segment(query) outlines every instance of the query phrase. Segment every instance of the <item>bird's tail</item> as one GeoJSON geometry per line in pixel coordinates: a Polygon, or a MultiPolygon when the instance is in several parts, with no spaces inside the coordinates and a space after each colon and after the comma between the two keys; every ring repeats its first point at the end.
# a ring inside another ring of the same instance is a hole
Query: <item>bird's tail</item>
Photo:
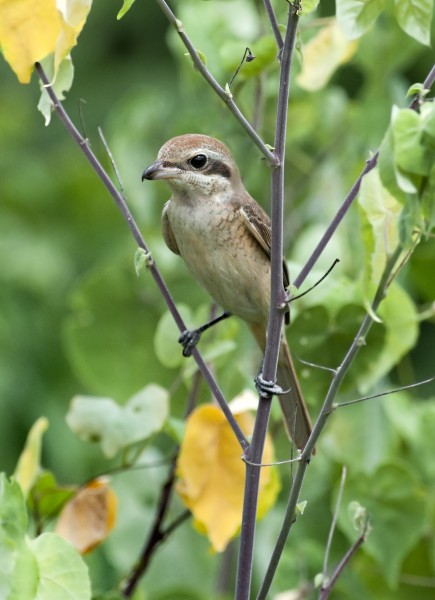
{"type": "MultiPolygon", "coordinates": [[[[288,345],[284,335],[281,342],[277,371],[277,383],[284,390],[289,390],[285,394],[279,395],[279,399],[282,412],[287,433],[294,442],[298,449],[302,450],[305,446],[312,429],[311,421],[309,415],[296,374],[288,345]]],[[[264,352],[266,340],[265,330],[264,327],[256,324],[250,324],[250,328],[260,347],[264,352]]]]}

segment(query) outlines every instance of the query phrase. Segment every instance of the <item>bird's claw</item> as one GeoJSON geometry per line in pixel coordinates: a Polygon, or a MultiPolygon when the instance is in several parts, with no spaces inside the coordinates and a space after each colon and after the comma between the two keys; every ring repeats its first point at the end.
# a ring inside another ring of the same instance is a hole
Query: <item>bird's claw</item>
{"type": "Polygon", "coordinates": [[[201,334],[200,330],[196,329],[196,330],[184,330],[178,339],[178,342],[182,345],[183,349],[182,354],[186,357],[191,356],[193,350],[196,346],[199,341],[201,334]]]}
{"type": "Polygon", "coordinates": [[[260,372],[255,379],[255,386],[260,396],[264,398],[268,397],[272,395],[277,395],[277,396],[286,394],[290,390],[285,390],[274,381],[269,381],[264,379],[260,372]]]}

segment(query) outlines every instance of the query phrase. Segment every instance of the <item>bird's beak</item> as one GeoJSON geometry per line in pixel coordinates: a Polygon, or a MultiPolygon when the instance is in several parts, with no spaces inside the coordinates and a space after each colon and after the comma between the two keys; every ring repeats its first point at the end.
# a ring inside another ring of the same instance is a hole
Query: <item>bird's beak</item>
{"type": "Polygon", "coordinates": [[[146,168],[142,175],[142,181],[149,180],[170,179],[174,177],[178,171],[177,167],[172,167],[162,164],[162,161],[158,160],[146,168]]]}

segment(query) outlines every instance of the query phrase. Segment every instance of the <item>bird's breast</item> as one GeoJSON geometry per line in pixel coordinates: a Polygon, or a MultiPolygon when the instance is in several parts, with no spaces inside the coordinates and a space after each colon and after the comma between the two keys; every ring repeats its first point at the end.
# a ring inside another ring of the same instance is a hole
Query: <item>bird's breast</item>
{"type": "Polygon", "coordinates": [[[255,322],[267,320],[269,302],[270,270],[269,259],[264,251],[248,231],[238,212],[232,205],[221,203],[204,203],[199,206],[177,203],[170,201],[167,210],[167,216],[180,253],[188,268],[199,283],[222,308],[248,321],[255,322]]]}

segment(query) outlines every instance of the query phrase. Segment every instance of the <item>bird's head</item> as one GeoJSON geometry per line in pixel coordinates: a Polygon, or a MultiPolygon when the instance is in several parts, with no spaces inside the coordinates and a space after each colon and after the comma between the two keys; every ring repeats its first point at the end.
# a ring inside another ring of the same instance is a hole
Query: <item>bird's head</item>
{"type": "Polygon", "coordinates": [[[142,180],[166,180],[175,193],[191,198],[208,196],[216,194],[222,197],[235,192],[241,184],[239,171],[229,151],[224,144],[214,138],[198,134],[187,134],[170,139],[164,144],[158,154],[157,160],[142,173],[142,180]]]}

